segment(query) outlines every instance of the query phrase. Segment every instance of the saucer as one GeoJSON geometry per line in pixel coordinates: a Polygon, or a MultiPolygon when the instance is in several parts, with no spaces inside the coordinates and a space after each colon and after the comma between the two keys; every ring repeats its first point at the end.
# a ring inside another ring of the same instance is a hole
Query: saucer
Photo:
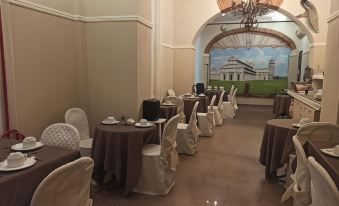
{"type": "Polygon", "coordinates": [[[339,155],[335,155],[334,152],[334,148],[327,148],[325,149],[321,149],[321,153],[322,152],[327,155],[334,157],[339,157],[339,155]]]}
{"type": "Polygon", "coordinates": [[[298,123],[296,123],[292,124],[293,127],[300,128],[302,125],[298,123]]]}
{"type": "Polygon", "coordinates": [[[102,124],[107,125],[114,125],[119,123],[120,122],[116,120],[114,121],[103,120],[102,123],[102,124]]]}
{"type": "Polygon", "coordinates": [[[190,99],[197,99],[198,97],[193,96],[195,97],[190,96],[185,98],[190,99]]]}
{"type": "Polygon", "coordinates": [[[161,105],[166,106],[175,106],[175,104],[171,103],[164,103],[161,105]]]}
{"type": "Polygon", "coordinates": [[[153,123],[148,122],[147,125],[141,125],[140,123],[136,123],[135,125],[136,127],[145,128],[152,127],[153,125],[153,123]]]}
{"type": "Polygon", "coordinates": [[[35,158],[31,157],[32,158],[27,158],[24,163],[24,164],[18,167],[12,168],[7,166],[7,160],[4,161],[0,163],[0,171],[14,171],[23,169],[33,166],[36,162],[35,158]]]}
{"type": "Polygon", "coordinates": [[[17,151],[28,151],[37,149],[42,147],[44,144],[40,142],[36,142],[36,146],[31,148],[25,148],[23,147],[23,143],[16,144],[11,147],[12,150],[17,151]]]}

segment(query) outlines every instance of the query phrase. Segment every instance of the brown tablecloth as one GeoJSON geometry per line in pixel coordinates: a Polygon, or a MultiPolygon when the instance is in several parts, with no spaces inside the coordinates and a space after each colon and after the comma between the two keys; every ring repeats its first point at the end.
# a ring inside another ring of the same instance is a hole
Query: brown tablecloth
{"type": "MultiPolygon", "coordinates": [[[[39,159],[34,166],[19,171],[11,172],[0,172],[0,206],[29,206],[33,195],[36,189],[45,177],[49,175],[52,171],[61,166],[77,159],[80,157],[79,151],[72,150],[61,148],[49,146],[44,146],[43,148],[26,153],[30,156],[30,153],[35,152],[41,150],[41,152],[33,154],[39,159]],[[47,148],[47,150],[43,149],[47,148]]],[[[16,141],[3,139],[0,142],[0,161],[3,162],[11,151],[7,148],[10,146],[17,143],[16,141]]]]}
{"type": "Polygon", "coordinates": [[[184,113],[186,117],[186,123],[188,123],[190,119],[192,112],[194,106],[197,101],[199,101],[199,103],[198,107],[197,112],[206,113],[207,111],[207,97],[205,96],[206,97],[188,98],[183,98],[184,106],[184,113]]]}
{"type": "Polygon", "coordinates": [[[292,138],[297,132],[297,129],[292,126],[293,123],[297,123],[297,120],[287,119],[272,119],[274,120],[269,120],[266,124],[260,151],[260,155],[259,159],[260,163],[266,167],[265,174],[266,178],[275,178],[277,170],[283,166],[284,164],[288,162],[289,156],[294,150],[294,146],[292,138]]]}
{"type": "Polygon", "coordinates": [[[163,118],[168,120],[172,118],[172,117],[176,115],[177,111],[177,107],[175,106],[171,106],[161,105],[160,108],[160,118],[163,118]]]}
{"type": "Polygon", "coordinates": [[[289,114],[289,110],[291,102],[291,99],[290,95],[276,95],[274,102],[273,109],[273,114],[276,116],[283,115],[287,115],[289,114]]]}
{"type": "Polygon", "coordinates": [[[318,163],[322,165],[329,174],[335,183],[339,191],[339,158],[333,157],[323,154],[320,150],[320,149],[329,148],[333,147],[339,143],[323,142],[318,142],[308,141],[304,146],[305,152],[307,156],[313,156],[318,163]]]}
{"type": "Polygon", "coordinates": [[[120,182],[124,188],[126,195],[137,185],[141,168],[142,160],[142,149],[145,144],[158,144],[159,140],[157,127],[155,126],[148,128],[138,128],[133,126],[117,125],[98,125],[95,130],[93,142],[92,157],[95,161],[93,178],[101,184],[106,174],[113,174],[113,180],[120,182]]]}
{"type": "MultiPolygon", "coordinates": [[[[212,101],[213,96],[216,95],[216,99],[214,105],[217,106],[219,102],[220,97],[222,93],[222,91],[216,90],[207,90],[206,89],[205,94],[208,98],[208,104],[209,106],[211,99],[212,101]]],[[[228,95],[224,95],[224,99],[225,97],[226,96],[226,102],[227,100],[227,96],[228,95]]]]}

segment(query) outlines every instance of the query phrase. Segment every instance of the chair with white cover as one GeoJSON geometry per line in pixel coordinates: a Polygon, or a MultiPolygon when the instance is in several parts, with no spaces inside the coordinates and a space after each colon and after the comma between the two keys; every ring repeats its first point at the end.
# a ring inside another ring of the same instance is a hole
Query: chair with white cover
{"type": "Polygon", "coordinates": [[[221,95],[217,106],[213,106],[214,115],[215,121],[215,125],[220,126],[223,124],[223,116],[222,116],[224,112],[223,99],[225,92],[224,90],[221,95]]]}
{"type": "Polygon", "coordinates": [[[78,150],[79,147],[80,137],[78,130],[73,126],[69,124],[61,123],[57,123],[52,125],[51,125],[44,130],[41,137],[41,142],[46,145],[61,147],[69,149],[78,150]]]}
{"type": "Polygon", "coordinates": [[[69,108],[65,114],[65,123],[72,125],[79,130],[80,138],[79,150],[81,154],[81,156],[86,156],[90,157],[91,155],[92,142],[93,140],[94,139],[90,138],[89,130],[89,126],[87,116],[85,111],[79,108],[69,108]]]}
{"type": "Polygon", "coordinates": [[[192,155],[195,153],[196,149],[196,145],[199,138],[200,131],[198,127],[197,126],[197,110],[199,103],[200,102],[196,102],[193,108],[189,123],[190,124],[187,124],[179,123],[177,129],[177,137],[176,141],[177,143],[177,147],[176,149],[179,154],[182,153],[192,155]]]}
{"type": "Polygon", "coordinates": [[[142,166],[137,186],[133,190],[134,192],[153,195],[167,195],[170,190],[175,184],[175,175],[176,167],[178,163],[178,155],[175,148],[176,146],[176,141],[177,127],[179,120],[179,115],[176,115],[169,120],[164,130],[163,136],[162,140],[161,145],[152,144],[148,144],[144,146],[142,153],[142,166]]]}
{"type": "Polygon", "coordinates": [[[92,201],[90,198],[90,185],[93,168],[94,163],[92,159],[87,157],[84,157],[64,165],[56,169],[45,178],[40,184],[34,193],[31,203],[31,206],[74,206],[92,206],[92,201]]]}
{"type": "Polygon", "coordinates": [[[235,117],[236,113],[236,111],[238,108],[236,100],[237,89],[235,89],[232,93],[232,95],[229,95],[228,100],[227,102],[223,102],[223,118],[229,118],[233,119],[235,117]]]}
{"type": "Polygon", "coordinates": [[[335,142],[339,142],[339,126],[330,123],[322,122],[312,122],[314,123],[309,123],[301,127],[293,138],[294,145],[295,145],[297,160],[297,166],[295,174],[293,174],[291,179],[295,181],[286,191],[282,197],[281,201],[283,202],[290,198],[290,197],[294,197],[294,206],[305,206],[311,204],[311,179],[309,171],[307,158],[304,150],[303,145],[309,140],[318,141],[335,142]]]}
{"type": "Polygon", "coordinates": [[[328,173],[313,157],[309,157],[308,159],[309,167],[311,178],[311,186],[312,202],[312,206],[338,206],[339,204],[339,192],[333,180],[328,173]]]}
{"type": "Polygon", "coordinates": [[[207,112],[208,113],[197,113],[199,125],[200,132],[201,130],[200,136],[213,136],[214,133],[215,121],[213,107],[216,97],[216,95],[214,95],[211,100],[209,108],[207,112]]]}
{"type": "Polygon", "coordinates": [[[176,115],[177,114],[180,115],[179,120],[180,123],[185,123],[186,121],[186,117],[184,113],[184,103],[182,99],[178,97],[172,96],[169,96],[165,97],[163,101],[166,102],[171,102],[176,105],[177,111],[176,115]]]}
{"type": "Polygon", "coordinates": [[[168,89],[167,92],[167,96],[170,96],[175,97],[176,95],[173,89],[168,89]]]}

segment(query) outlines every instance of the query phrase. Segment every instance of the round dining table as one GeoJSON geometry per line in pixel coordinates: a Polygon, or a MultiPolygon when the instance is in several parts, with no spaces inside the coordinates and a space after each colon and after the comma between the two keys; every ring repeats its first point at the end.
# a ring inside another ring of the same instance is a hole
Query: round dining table
{"type": "Polygon", "coordinates": [[[160,118],[162,118],[168,120],[175,116],[177,112],[177,107],[174,105],[163,105],[163,103],[160,107],[160,118]]]}
{"type": "MultiPolygon", "coordinates": [[[[208,98],[208,104],[210,104],[210,102],[212,99],[214,95],[216,95],[216,99],[214,103],[214,106],[217,106],[219,102],[220,97],[223,91],[214,89],[213,90],[211,89],[212,90],[207,90],[206,89],[205,94],[208,98]]],[[[223,101],[227,102],[227,93],[225,92],[223,99],[223,101]]]]}
{"type": "Polygon", "coordinates": [[[288,163],[289,155],[295,151],[293,142],[292,137],[297,133],[298,129],[291,124],[297,123],[297,120],[289,119],[274,119],[268,121],[266,123],[262,141],[259,160],[261,164],[265,166],[266,170],[265,171],[265,175],[267,179],[275,179],[277,176],[277,171],[279,168],[283,167],[285,163],[288,163]]]}
{"type": "Polygon", "coordinates": [[[194,106],[197,101],[199,101],[199,103],[198,107],[197,112],[204,113],[208,112],[207,111],[207,103],[208,101],[207,96],[198,96],[194,97],[185,97],[183,98],[184,106],[184,113],[186,117],[186,123],[188,123],[190,119],[193,109],[194,106]]]}
{"type": "Polygon", "coordinates": [[[289,115],[289,111],[291,102],[291,96],[289,95],[276,95],[274,100],[273,109],[272,113],[276,116],[274,117],[289,115]]]}
{"type": "Polygon", "coordinates": [[[118,182],[124,189],[125,196],[137,185],[142,164],[142,152],[144,144],[159,144],[159,135],[157,127],[153,125],[152,127],[146,128],[141,128],[119,124],[115,125],[105,125],[101,124],[96,127],[94,135],[92,151],[92,157],[95,163],[93,173],[93,177],[100,185],[105,180],[109,179],[113,185],[118,182]]]}

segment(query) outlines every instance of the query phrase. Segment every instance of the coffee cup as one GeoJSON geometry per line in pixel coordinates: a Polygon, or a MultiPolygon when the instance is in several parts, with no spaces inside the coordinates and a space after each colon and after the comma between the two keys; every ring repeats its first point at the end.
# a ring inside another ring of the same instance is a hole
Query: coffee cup
{"type": "Polygon", "coordinates": [[[112,122],[116,121],[115,117],[111,116],[109,116],[108,115],[107,120],[112,122]]]}
{"type": "Polygon", "coordinates": [[[36,146],[36,142],[37,142],[35,137],[26,137],[23,141],[23,148],[26,149],[34,148],[36,146]]]}
{"type": "Polygon", "coordinates": [[[336,145],[334,148],[334,152],[333,150],[334,155],[335,155],[339,156],[339,145],[336,145]]]}
{"type": "Polygon", "coordinates": [[[147,120],[145,119],[141,119],[140,121],[140,125],[143,126],[147,126],[147,120]]]}
{"type": "Polygon", "coordinates": [[[10,153],[7,157],[7,167],[12,168],[14,168],[22,166],[27,158],[27,154],[24,154],[20,152],[13,152],[15,153],[10,153]]]}

